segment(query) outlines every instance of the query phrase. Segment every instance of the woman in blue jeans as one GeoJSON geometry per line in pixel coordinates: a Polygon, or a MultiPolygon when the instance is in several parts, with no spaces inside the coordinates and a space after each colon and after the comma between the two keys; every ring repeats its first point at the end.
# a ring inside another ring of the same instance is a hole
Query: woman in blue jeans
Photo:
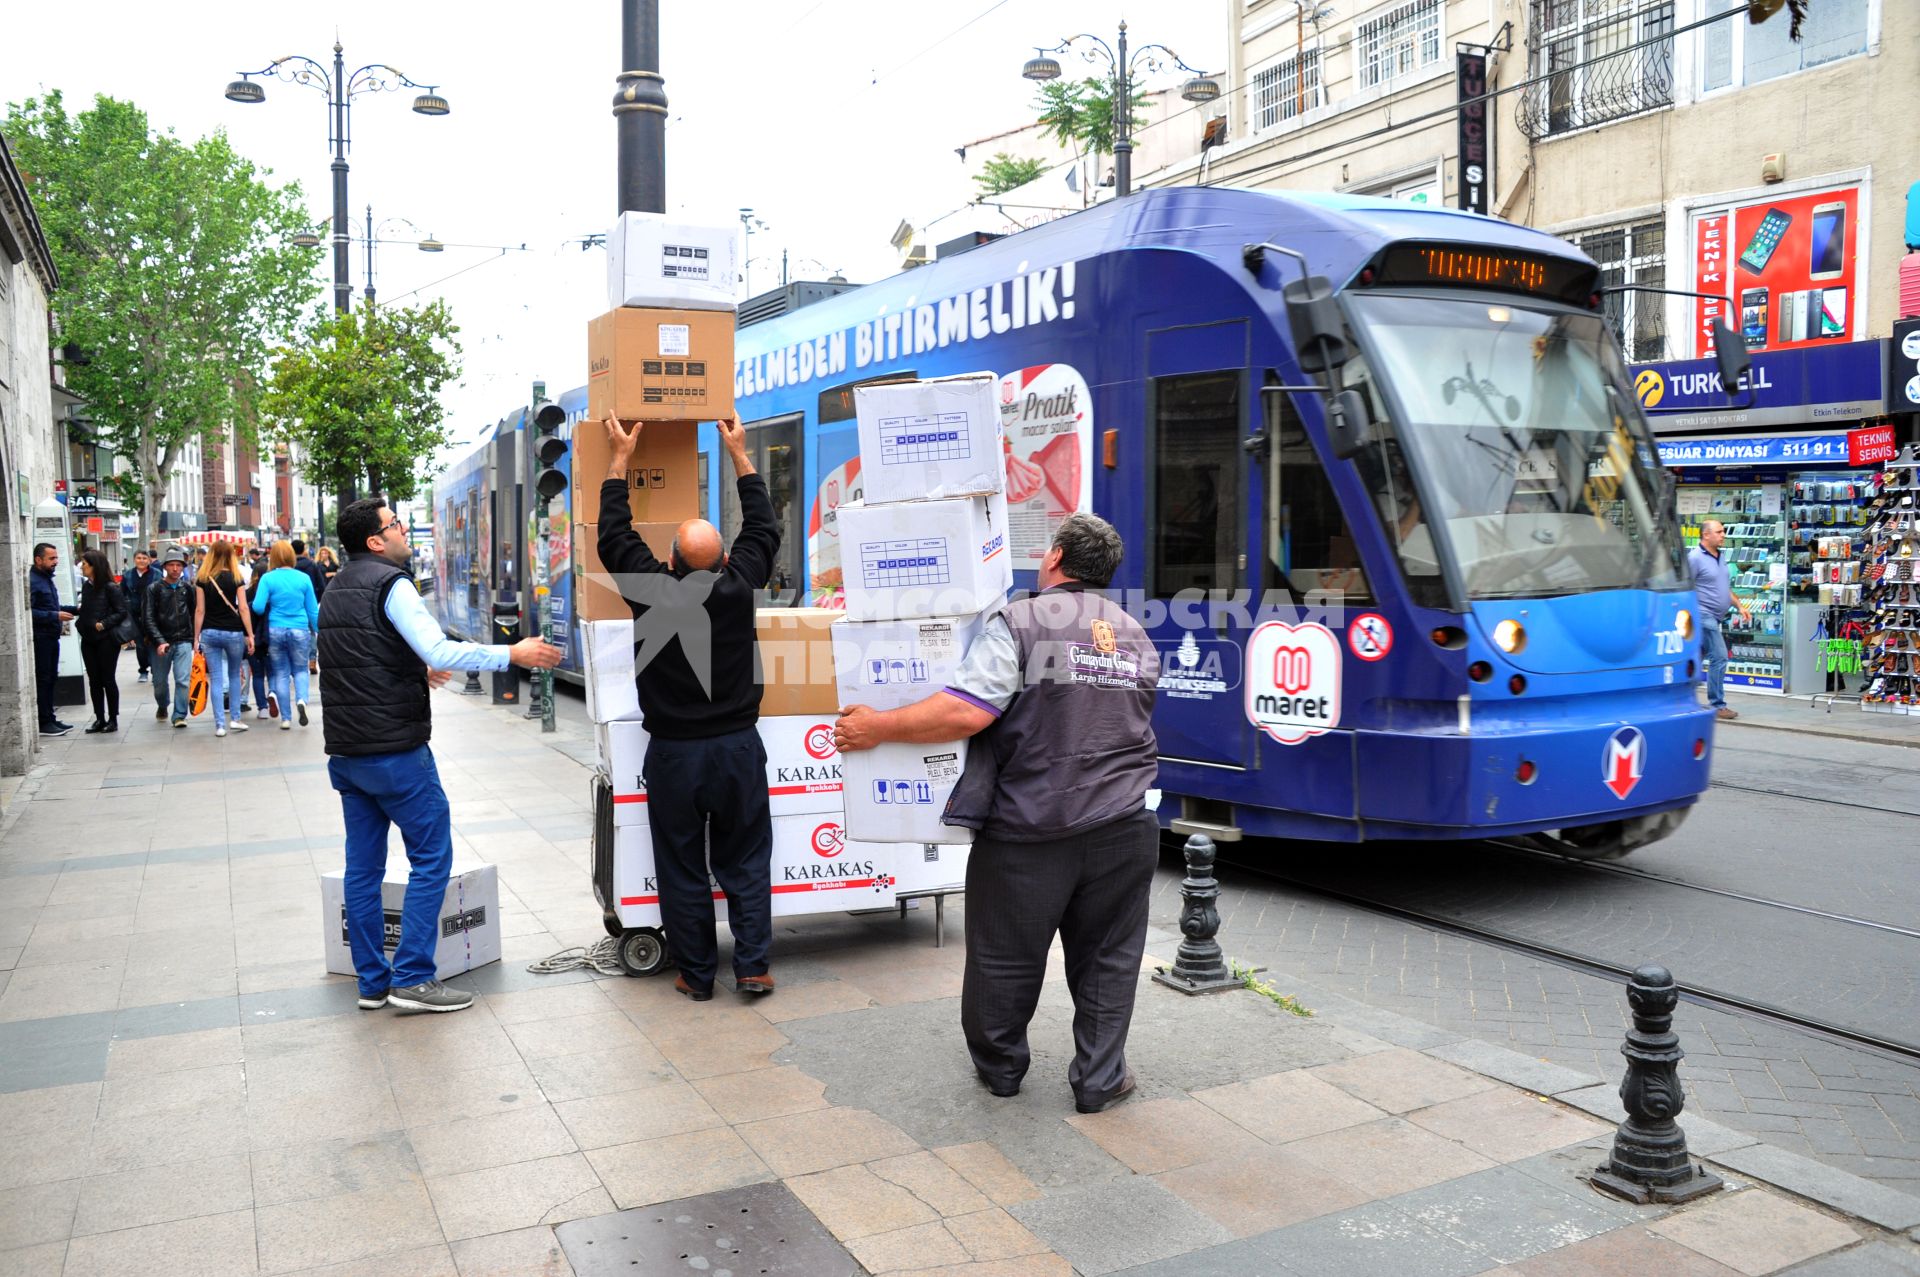
{"type": "Polygon", "coordinates": [[[244,700],[247,658],[254,646],[251,617],[233,543],[216,541],[195,578],[196,594],[194,630],[196,648],[206,656],[209,678],[209,703],[214,713],[217,737],[248,729],[238,710],[244,700]]]}
{"type": "Polygon", "coordinates": [[[291,715],[296,708],[302,728],[308,725],[309,664],[318,617],[318,603],[310,577],[295,566],[296,558],[289,540],[277,540],[270,547],[268,562],[271,568],[257,578],[253,587],[255,610],[267,618],[272,684],[269,693],[282,730],[291,729],[291,715]]]}

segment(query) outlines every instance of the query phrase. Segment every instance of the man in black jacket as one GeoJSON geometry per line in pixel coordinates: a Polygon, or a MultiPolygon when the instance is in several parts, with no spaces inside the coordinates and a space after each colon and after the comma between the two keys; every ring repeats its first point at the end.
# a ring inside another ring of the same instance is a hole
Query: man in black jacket
{"type": "Polygon", "coordinates": [[[189,689],[193,652],[193,627],[196,593],[184,578],[186,555],[177,547],[168,550],[163,559],[161,579],[146,589],[141,613],[143,637],[154,653],[155,675],[153,680],[157,718],[165,719],[171,710],[174,728],[184,728],[189,714],[189,689]]]}
{"type": "Polygon", "coordinates": [[[71,726],[57,719],[55,709],[60,639],[75,616],[60,600],[55,574],[59,561],[59,550],[52,543],[40,542],[35,545],[29,579],[39,730],[42,736],[57,737],[71,732],[71,726]]]}
{"type": "Polygon", "coordinates": [[[709,868],[727,897],[736,987],[741,993],[768,995],[775,985],[770,973],[772,829],[765,773],[766,753],[757,731],[761,692],[755,669],[754,593],[765,586],[781,539],[768,489],[746,453],[744,430],[732,419],[717,423],[736,478],[743,523],[728,555],[714,526],[698,518],[679,525],[667,563],[659,561],[632,527],[626,472],[644,423],[622,424],[610,415],[605,424],[613,453],[601,492],[598,553],[635,615],[637,692],[649,741],[643,768],[662,914],[670,951],[680,969],[675,988],[697,1001],[710,1000],[717,971],[717,944],[709,868]]]}
{"type": "Polygon", "coordinates": [[[314,588],[316,601],[323,595],[326,585],[326,579],[316,563],[308,554],[306,544],[303,539],[294,539],[290,543],[296,557],[294,566],[308,576],[314,588]]]}
{"type": "MultiPolygon", "coordinates": [[[[143,616],[147,591],[159,579],[160,571],[154,567],[152,555],[145,549],[135,551],[133,568],[124,574],[122,583],[131,613],[136,619],[143,616]]],[[[149,678],[151,663],[150,645],[142,626],[141,635],[134,641],[138,664],[138,682],[146,682],[149,678]]]]}

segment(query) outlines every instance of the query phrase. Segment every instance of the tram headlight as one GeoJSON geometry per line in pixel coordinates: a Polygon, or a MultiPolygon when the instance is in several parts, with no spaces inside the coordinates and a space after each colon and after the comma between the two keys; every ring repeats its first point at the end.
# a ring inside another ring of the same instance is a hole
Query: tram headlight
{"type": "Polygon", "coordinates": [[[1689,610],[1682,608],[1676,613],[1675,627],[1679,635],[1683,640],[1692,638],[1694,631],[1694,625],[1692,616],[1689,610]]]}
{"type": "Polygon", "coordinates": [[[1510,655],[1518,653],[1524,649],[1527,641],[1526,631],[1520,623],[1510,618],[1499,622],[1495,627],[1492,635],[1494,643],[1504,652],[1510,655]]]}

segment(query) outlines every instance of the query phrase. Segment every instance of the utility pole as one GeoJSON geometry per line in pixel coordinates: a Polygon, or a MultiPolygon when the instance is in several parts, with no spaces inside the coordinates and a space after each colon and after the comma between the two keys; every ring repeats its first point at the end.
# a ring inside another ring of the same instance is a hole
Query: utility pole
{"type": "Polygon", "coordinates": [[[618,212],[666,212],[664,153],[667,100],[659,67],[659,0],[622,0],[621,69],[616,77],[617,88],[612,108],[617,128],[617,184],[618,212]]]}

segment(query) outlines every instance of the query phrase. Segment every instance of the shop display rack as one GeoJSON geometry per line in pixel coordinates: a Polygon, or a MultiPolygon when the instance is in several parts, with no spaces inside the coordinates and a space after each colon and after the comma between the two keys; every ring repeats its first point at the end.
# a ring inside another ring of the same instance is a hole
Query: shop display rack
{"type": "Polygon", "coordinates": [[[1887,463],[1872,498],[1870,521],[1866,528],[1863,603],[1867,614],[1865,666],[1867,685],[1862,698],[1863,711],[1909,714],[1920,704],[1920,516],[1920,447],[1909,443],[1898,458],[1887,463]]]}

